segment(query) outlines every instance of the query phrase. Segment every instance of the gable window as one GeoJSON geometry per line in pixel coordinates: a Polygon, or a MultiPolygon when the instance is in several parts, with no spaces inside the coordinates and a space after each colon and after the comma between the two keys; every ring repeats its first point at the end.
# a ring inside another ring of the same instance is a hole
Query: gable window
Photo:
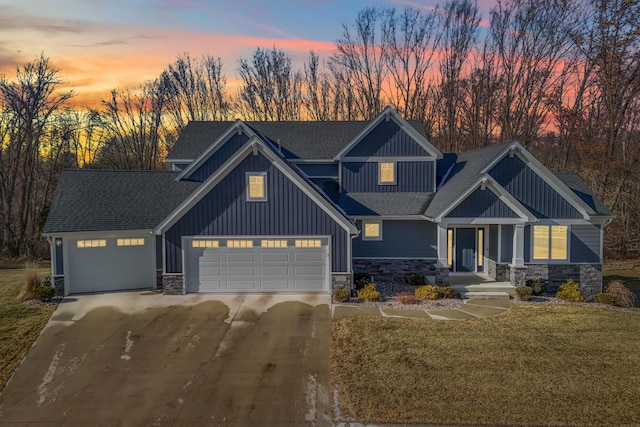
{"type": "Polygon", "coordinates": [[[533,225],[533,260],[565,260],[569,257],[567,255],[568,226],[561,226],[533,225]]]}
{"type": "Polygon", "coordinates": [[[87,248],[91,248],[106,247],[106,240],[104,239],[94,239],[90,240],[78,240],[77,243],[77,248],[82,249],[87,248]]]}
{"type": "Polygon", "coordinates": [[[363,240],[382,240],[382,221],[363,221],[363,240]]]}
{"type": "Polygon", "coordinates": [[[266,201],[266,173],[247,173],[247,201],[266,201]]]}
{"type": "Polygon", "coordinates": [[[396,166],[395,162],[379,162],[379,184],[396,184],[396,175],[395,166],[396,166]]]}
{"type": "Polygon", "coordinates": [[[127,246],[144,246],[144,238],[120,238],[122,239],[117,239],[116,243],[118,247],[127,246]]]}

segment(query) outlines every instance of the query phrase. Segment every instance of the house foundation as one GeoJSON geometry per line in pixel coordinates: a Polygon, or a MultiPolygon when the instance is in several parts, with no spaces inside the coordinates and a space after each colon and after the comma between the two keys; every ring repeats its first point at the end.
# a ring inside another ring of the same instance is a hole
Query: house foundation
{"type": "Polygon", "coordinates": [[[399,276],[403,276],[410,273],[418,273],[424,276],[432,276],[436,274],[436,260],[410,259],[353,259],[353,266],[354,273],[365,272],[373,276],[375,282],[390,282],[399,280],[399,276]]]}
{"type": "Polygon", "coordinates": [[[185,294],[184,281],[182,275],[162,275],[162,283],[163,295],[181,295],[185,294]]]}
{"type": "Polygon", "coordinates": [[[602,291],[602,264],[569,264],[565,265],[543,264],[529,264],[526,279],[546,281],[546,292],[551,293],[555,293],[561,284],[569,279],[571,279],[578,283],[585,299],[590,300],[594,300],[596,295],[602,291]]]}

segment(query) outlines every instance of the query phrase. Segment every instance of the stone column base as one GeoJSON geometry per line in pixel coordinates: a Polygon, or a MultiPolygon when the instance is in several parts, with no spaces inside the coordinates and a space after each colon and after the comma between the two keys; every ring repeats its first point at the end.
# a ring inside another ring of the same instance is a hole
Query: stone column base
{"type": "Polygon", "coordinates": [[[331,290],[334,291],[338,289],[351,289],[352,279],[352,273],[332,273],[331,278],[331,290]]]}
{"type": "Polygon", "coordinates": [[[183,276],[181,275],[163,275],[162,279],[162,283],[163,295],[183,295],[186,293],[185,290],[183,276]]]}
{"type": "Polygon", "coordinates": [[[512,285],[516,287],[522,286],[526,286],[527,268],[526,266],[521,267],[510,266],[510,280],[512,285]]]}
{"type": "Polygon", "coordinates": [[[437,266],[439,265],[435,266],[435,285],[438,286],[444,286],[449,284],[449,266],[437,266]]]}
{"type": "Polygon", "coordinates": [[[53,284],[52,282],[53,286],[56,292],[56,295],[63,296],[64,296],[64,276],[56,276],[52,278],[53,284]]]}

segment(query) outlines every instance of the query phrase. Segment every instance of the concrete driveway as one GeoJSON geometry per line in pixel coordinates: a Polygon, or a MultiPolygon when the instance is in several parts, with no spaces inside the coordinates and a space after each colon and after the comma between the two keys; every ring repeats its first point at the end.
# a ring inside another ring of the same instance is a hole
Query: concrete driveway
{"type": "Polygon", "coordinates": [[[330,295],[193,295],[170,297],[151,292],[126,292],[109,294],[74,296],[60,305],[40,337],[0,397],[0,424],[82,425],[330,425],[329,370],[330,295]]]}

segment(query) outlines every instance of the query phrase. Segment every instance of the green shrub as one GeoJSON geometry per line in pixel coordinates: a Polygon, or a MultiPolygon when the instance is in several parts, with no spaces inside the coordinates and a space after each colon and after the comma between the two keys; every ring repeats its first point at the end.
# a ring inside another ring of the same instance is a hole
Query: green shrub
{"type": "Polygon", "coordinates": [[[621,307],[629,308],[634,307],[634,303],[637,296],[632,292],[624,285],[622,281],[618,280],[610,281],[604,293],[615,296],[615,302],[611,304],[621,307]]]}
{"type": "Polygon", "coordinates": [[[423,285],[425,286],[418,287],[415,291],[415,295],[422,300],[434,300],[438,298],[438,292],[435,286],[429,285],[423,285]]]}
{"type": "Polygon", "coordinates": [[[454,289],[450,286],[449,285],[445,285],[443,286],[437,286],[436,289],[438,296],[438,298],[453,298],[455,297],[455,293],[454,289]]]}
{"type": "Polygon", "coordinates": [[[376,288],[374,283],[369,283],[357,292],[358,299],[364,301],[380,301],[381,297],[380,293],[376,288]]]}
{"type": "Polygon", "coordinates": [[[419,273],[415,272],[411,273],[410,273],[405,276],[405,281],[408,285],[415,286],[421,286],[425,284],[425,280],[424,276],[419,273]]]}
{"type": "Polygon", "coordinates": [[[539,280],[527,280],[525,285],[532,289],[532,295],[536,296],[540,296],[541,295],[545,292],[546,288],[546,287],[543,281],[539,280]]]}
{"type": "Polygon", "coordinates": [[[573,279],[568,279],[567,281],[561,284],[556,294],[556,297],[567,301],[578,302],[583,302],[584,298],[580,289],[579,284],[572,280],[573,279]]]}
{"type": "Polygon", "coordinates": [[[50,286],[40,284],[34,288],[33,293],[33,297],[43,302],[49,302],[52,300],[56,293],[54,288],[50,286]]]}
{"type": "Polygon", "coordinates": [[[334,301],[339,302],[347,302],[350,300],[351,294],[350,290],[345,288],[339,288],[341,289],[336,289],[333,293],[333,297],[334,301]]]}
{"type": "Polygon", "coordinates": [[[525,301],[530,301],[533,293],[533,289],[531,287],[527,286],[520,286],[516,288],[516,294],[520,300],[525,301]]]}
{"type": "Polygon", "coordinates": [[[354,276],[354,281],[355,287],[357,290],[361,289],[372,281],[369,273],[363,272],[359,272],[361,273],[355,273],[354,276]]]}
{"type": "Polygon", "coordinates": [[[596,301],[601,304],[614,305],[616,305],[617,299],[616,295],[609,293],[598,293],[596,296],[596,301]]]}

